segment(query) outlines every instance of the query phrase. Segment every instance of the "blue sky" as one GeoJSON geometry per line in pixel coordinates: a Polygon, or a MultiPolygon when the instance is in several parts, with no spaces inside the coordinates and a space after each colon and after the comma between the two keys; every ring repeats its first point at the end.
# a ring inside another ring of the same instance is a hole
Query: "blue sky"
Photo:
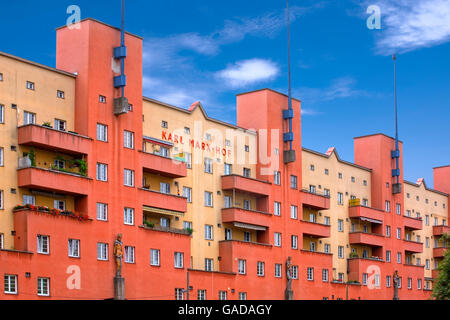
{"type": "MultiPolygon", "coordinates": [[[[392,52],[398,52],[399,130],[405,153],[405,178],[414,182],[419,177],[425,177],[428,185],[432,186],[432,167],[450,164],[450,18],[450,0],[383,0],[359,1],[353,0],[325,1],[291,0],[293,87],[294,96],[302,100],[302,137],[304,146],[324,153],[329,146],[335,146],[343,159],[353,161],[353,137],[380,132],[394,136],[392,52]],[[365,22],[369,16],[366,12],[369,5],[378,5],[381,10],[381,30],[369,30],[365,22]]],[[[161,1],[127,0],[127,30],[144,37],[144,95],[185,108],[199,99],[210,116],[235,124],[235,94],[265,87],[287,92],[286,34],[285,25],[285,0],[235,1],[192,0],[188,1],[172,0],[161,1]]],[[[66,10],[69,5],[76,4],[81,8],[81,18],[91,17],[120,26],[120,0],[77,0],[39,1],[24,0],[20,1],[0,1],[3,30],[0,34],[0,50],[51,66],[55,65],[55,28],[65,24],[68,17],[66,10]]]]}

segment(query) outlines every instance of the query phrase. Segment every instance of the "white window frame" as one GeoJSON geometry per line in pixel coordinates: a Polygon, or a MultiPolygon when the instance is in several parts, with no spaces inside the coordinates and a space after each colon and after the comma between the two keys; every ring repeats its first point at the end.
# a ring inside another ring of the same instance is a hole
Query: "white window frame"
{"type": "Polygon", "coordinates": [[[310,281],[314,281],[314,268],[312,267],[307,267],[307,280],[310,281]]]}
{"type": "Polygon", "coordinates": [[[291,205],[290,207],[291,215],[291,219],[298,219],[298,207],[294,205],[291,205]]]}
{"type": "Polygon", "coordinates": [[[257,276],[262,277],[264,277],[265,273],[265,263],[261,261],[258,261],[257,264],[257,276]]]}
{"type": "Polygon", "coordinates": [[[108,165],[103,163],[97,163],[96,168],[97,168],[96,173],[96,177],[98,181],[104,181],[104,182],[108,181],[108,165]]]}
{"type": "Polygon", "coordinates": [[[124,185],[130,187],[134,187],[134,170],[126,169],[124,169],[124,185]]]}
{"type": "Polygon", "coordinates": [[[124,224],[127,225],[134,225],[134,210],[133,208],[125,207],[124,210],[124,224]]]}
{"type": "Polygon", "coordinates": [[[97,260],[102,261],[108,261],[108,244],[106,243],[98,242],[97,245],[97,260]]]}
{"type": "Polygon", "coordinates": [[[239,259],[238,262],[238,274],[245,275],[246,273],[246,260],[242,259],[239,259]]]}
{"type": "Polygon", "coordinates": [[[57,97],[61,99],[65,99],[65,92],[61,90],[57,90],[57,97]]]}
{"type": "Polygon", "coordinates": [[[205,224],[205,240],[212,241],[213,239],[213,227],[214,226],[210,225],[205,224]]]}
{"type": "Polygon", "coordinates": [[[160,250],[158,249],[150,249],[150,265],[153,266],[160,266],[160,250]]]}
{"type": "Polygon", "coordinates": [[[219,291],[219,300],[227,300],[227,291],[219,291]]]}
{"type": "Polygon", "coordinates": [[[282,264],[275,264],[275,277],[277,278],[281,278],[282,276],[282,264]]]}
{"type": "Polygon", "coordinates": [[[50,237],[46,235],[37,235],[37,253],[47,255],[51,254],[50,253],[50,237]]]}
{"type": "Polygon", "coordinates": [[[239,292],[239,300],[245,301],[246,299],[247,301],[247,292],[239,292]]]}
{"type": "Polygon", "coordinates": [[[232,165],[227,163],[224,163],[224,175],[231,175],[232,173],[232,165]]]}
{"type": "Polygon", "coordinates": [[[279,171],[274,171],[274,185],[281,185],[281,172],[279,171]]]}
{"type": "Polygon", "coordinates": [[[339,205],[343,205],[344,201],[343,203],[343,193],[339,192],[338,193],[338,203],[339,205]]]}
{"type": "Polygon", "coordinates": [[[329,277],[329,273],[328,269],[322,269],[322,282],[328,282],[329,277]]]}
{"type": "Polygon", "coordinates": [[[54,124],[54,129],[61,131],[66,131],[67,127],[67,122],[64,120],[59,119],[55,119],[54,124]],[[62,128],[61,126],[62,124],[62,128]]]}
{"type": "Polygon", "coordinates": [[[213,174],[213,160],[209,158],[204,158],[204,172],[206,173],[213,174]]]}
{"type": "Polygon", "coordinates": [[[25,111],[24,110],[24,114],[23,119],[24,125],[35,124],[36,122],[36,114],[31,112],[25,111]]]}
{"type": "Polygon", "coordinates": [[[192,169],[192,154],[190,153],[185,153],[185,160],[187,169],[192,169]]]}
{"type": "Polygon", "coordinates": [[[26,88],[30,90],[33,90],[34,92],[35,88],[35,83],[31,81],[26,81],[26,88]]]}
{"type": "Polygon", "coordinates": [[[97,220],[102,221],[108,221],[108,204],[104,203],[97,203],[97,220]]]}
{"type": "Polygon", "coordinates": [[[80,258],[80,240],[76,239],[68,239],[68,256],[74,258],[80,258]]]}
{"type": "Polygon", "coordinates": [[[205,191],[204,194],[204,206],[207,207],[213,207],[213,193],[208,191],[205,191]]]}
{"type": "Polygon", "coordinates": [[[97,123],[97,140],[100,141],[104,142],[108,142],[108,126],[100,123],[97,123]]]}
{"type": "Polygon", "coordinates": [[[35,196],[29,195],[24,194],[22,198],[23,198],[23,205],[28,205],[26,204],[35,205],[35,196]]]}
{"type": "Polygon", "coordinates": [[[17,294],[18,292],[17,281],[18,283],[17,275],[4,274],[4,293],[7,294],[17,294]]]}
{"type": "Polygon", "coordinates": [[[46,296],[46,297],[50,296],[50,278],[44,277],[38,277],[37,280],[37,295],[40,296],[46,296]],[[45,290],[46,288],[46,292],[45,290]]]}
{"type": "Polygon", "coordinates": [[[186,198],[188,203],[192,203],[192,188],[184,186],[183,187],[183,197],[185,197],[186,198]]]}
{"type": "Polygon", "coordinates": [[[274,246],[279,247],[281,247],[282,243],[282,237],[281,233],[277,232],[274,232],[274,246]]]}
{"type": "Polygon", "coordinates": [[[206,300],[206,290],[204,289],[198,289],[197,292],[197,300],[206,300]]]}
{"type": "Polygon", "coordinates": [[[178,269],[183,269],[184,263],[183,259],[184,257],[184,253],[180,252],[174,252],[174,267],[178,269]]]}
{"type": "Polygon", "coordinates": [[[129,131],[125,130],[124,131],[124,148],[133,149],[134,149],[134,132],[129,131]]]}
{"type": "Polygon", "coordinates": [[[66,201],[64,200],[54,200],[54,208],[59,210],[64,211],[66,210],[66,201]]]}
{"type": "Polygon", "coordinates": [[[0,104],[0,124],[3,124],[4,122],[4,105],[0,104]]]}
{"type": "Polygon", "coordinates": [[[4,209],[4,194],[3,190],[0,190],[0,209],[4,209]]]}
{"type": "Polygon", "coordinates": [[[298,250],[298,236],[294,235],[292,235],[291,238],[291,248],[296,250],[297,248],[298,250]]]}
{"type": "Polygon", "coordinates": [[[207,271],[212,272],[214,268],[214,264],[213,259],[209,258],[205,258],[205,271],[207,271]]]}
{"type": "Polygon", "coordinates": [[[126,263],[133,264],[135,263],[135,247],[133,246],[125,246],[124,262],[126,263]]]}
{"type": "Polygon", "coordinates": [[[338,246],[338,258],[343,259],[344,257],[344,247],[342,246],[338,246]]]}
{"type": "Polygon", "coordinates": [[[275,201],[274,204],[274,215],[277,216],[281,216],[281,202],[279,202],[275,201]]]}

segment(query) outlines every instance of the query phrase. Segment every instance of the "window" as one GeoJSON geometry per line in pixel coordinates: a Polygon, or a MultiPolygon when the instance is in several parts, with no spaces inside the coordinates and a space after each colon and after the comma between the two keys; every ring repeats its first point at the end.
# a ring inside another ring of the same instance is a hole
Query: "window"
{"type": "Polygon", "coordinates": [[[190,133],[190,128],[188,127],[184,127],[184,133],[189,135],[190,133]]]}
{"type": "Polygon", "coordinates": [[[102,95],[99,95],[99,102],[105,104],[106,104],[106,97],[102,95]]]}
{"type": "Polygon", "coordinates": [[[411,211],[410,210],[406,210],[406,216],[411,217],[411,211]]]}
{"type": "Polygon", "coordinates": [[[368,207],[368,199],[363,199],[362,201],[362,205],[366,207],[368,207]]]}
{"type": "Polygon", "coordinates": [[[57,169],[64,169],[65,167],[65,162],[66,161],[62,160],[55,159],[54,162],[54,168],[57,169]]]}
{"type": "Polygon", "coordinates": [[[245,231],[244,234],[244,241],[247,242],[251,242],[251,233],[247,231],[245,231]]]}
{"type": "Polygon", "coordinates": [[[213,172],[213,160],[208,158],[205,158],[204,161],[204,171],[205,173],[209,173],[212,174],[213,172]]]}
{"type": "Polygon", "coordinates": [[[34,82],[28,81],[26,83],[26,88],[30,90],[35,90],[35,86],[34,82]]]}
{"type": "Polygon", "coordinates": [[[339,205],[343,205],[343,193],[338,192],[338,203],[339,205]]]}
{"type": "Polygon", "coordinates": [[[310,166],[310,171],[315,171],[315,167],[312,163],[310,166]]]}
{"type": "Polygon", "coordinates": [[[379,274],[375,274],[374,277],[374,283],[375,287],[379,288],[380,286],[380,276],[379,274]]]}
{"type": "Polygon", "coordinates": [[[205,258],[205,271],[213,271],[213,259],[205,258]]]}
{"type": "Polygon", "coordinates": [[[417,279],[417,289],[420,290],[422,289],[422,279],[417,279]]]}
{"type": "Polygon", "coordinates": [[[325,175],[329,175],[329,169],[324,169],[324,173],[325,175]]]}
{"type": "Polygon", "coordinates": [[[398,204],[397,202],[396,207],[396,213],[397,215],[401,215],[401,204],[398,204]]]}
{"type": "Polygon", "coordinates": [[[205,225],[205,240],[213,240],[213,226],[209,225],[205,225]]]}
{"type": "Polygon", "coordinates": [[[427,237],[426,236],[425,241],[426,248],[430,248],[430,239],[431,238],[427,237]]]}
{"type": "Polygon", "coordinates": [[[132,208],[124,208],[124,224],[129,225],[134,225],[134,209],[132,208]]]}
{"type": "Polygon", "coordinates": [[[107,164],[97,163],[97,180],[102,181],[107,181],[107,171],[108,167],[107,164]]]}
{"type": "Polygon", "coordinates": [[[386,253],[386,262],[391,262],[391,251],[387,250],[386,253]]]}
{"type": "Polygon", "coordinates": [[[225,146],[230,147],[231,147],[231,141],[227,139],[225,141],[225,146]]]}
{"type": "Polygon", "coordinates": [[[314,223],[316,223],[316,217],[315,213],[310,213],[309,216],[309,222],[314,223]]]}
{"type": "Polygon", "coordinates": [[[239,292],[239,300],[247,300],[247,293],[245,292],[239,292]]]}
{"type": "Polygon", "coordinates": [[[227,292],[225,291],[219,291],[219,300],[227,300],[227,292]]]}
{"type": "Polygon", "coordinates": [[[275,277],[277,278],[281,278],[282,276],[282,265],[280,264],[275,264],[275,277]]]}
{"type": "Polygon", "coordinates": [[[363,273],[362,278],[362,283],[363,285],[367,285],[368,275],[367,273],[363,273]]]}
{"type": "Polygon", "coordinates": [[[330,245],[331,244],[325,244],[324,247],[324,253],[330,253],[331,250],[330,245]]]}
{"type": "Polygon", "coordinates": [[[402,255],[399,251],[397,254],[397,263],[400,264],[401,264],[402,259],[402,255]]]}
{"type": "Polygon", "coordinates": [[[17,275],[5,275],[4,278],[4,293],[7,294],[17,294],[17,275]]]}
{"type": "Polygon", "coordinates": [[[191,229],[192,231],[192,222],[187,221],[183,221],[183,228],[184,230],[191,229]]]}
{"type": "Polygon", "coordinates": [[[4,234],[2,233],[0,233],[0,249],[4,249],[4,234]]]}
{"type": "Polygon", "coordinates": [[[161,127],[164,128],[168,128],[168,122],[163,120],[161,123],[161,127]]]}
{"type": "Polygon", "coordinates": [[[213,205],[213,196],[212,192],[205,191],[204,194],[204,205],[207,207],[212,207],[213,205]]]}
{"type": "Polygon", "coordinates": [[[275,232],[274,235],[274,246],[279,247],[281,247],[281,233],[275,232]]]}
{"type": "Polygon", "coordinates": [[[50,279],[48,278],[46,278],[38,277],[37,282],[37,295],[40,296],[48,296],[50,295],[49,290],[50,279]]]}
{"type": "Polygon", "coordinates": [[[291,245],[292,249],[298,249],[298,236],[294,235],[292,235],[291,238],[291,245]]]}
{"type": "Polygon", "coordinates": [[[367,180],[363,180],[363,185],[366,186],[367,186],[367,180]]]}
{"type": "Polygon", "coordinates": [[[168,158],[169,156],[169,149],[165,147],[163,147],[161,146],[159,150],[155,151],[155,154],[159,155],[163,157],[168,158]]]}
{"type": "Polygon", "coordinates": [[[291,189],[296,189],[298,188],[297,183],[297,176],[293,175],[291,175],[290,179],[290,183],[291,189]]]}
{"type": "Polygon", "coordinates": [[[134,187],[134,170],[124,169],[124,184],[125,186],[134,187]]]}
{"type": "Polygon", "coordinates": [[[249,146],[247,145],[246,144],[244,150],[245,148],[245,152],[249,152],[249,146]]]}
{"type": "Polygon", "coordinates": [[[206,290],[202,289],[198,289],[200,290],[197,290],[197,300],[206,300],[206,290]]]}
{"type": "Polygon", "coordinates": [[[207,133],[206,132],[205,137],[207,141],[211,141],[211,134],[207,133]]]}
{"type": "Polygon", "coordinates": [[[4,123],[4,105],[0,105],[0,123],[4,123]]]}
{"type": "Polygon", "coordinates": [[[292,204],[290,208],[291,208],[290,212],[291,210],[291,219],[297,219],[297,217],[298,207],[293,205],[292,204]]]}
{"type": "Polygon", "coordinates": [[[436,216],[434,219],[434,226],[438,226],[438,219],[436,216]]]}
{"type": "Polygon", "coordinates": [[[103,221],[107,221],[108,219],[108,205],[103,203],[97,203],[97,220],[103,221]]]}
{"type": "Polygon", "coordinates": [[[324,282],[328,282],[328,269],[322,269],[322,281],[324,282]]]}
{"type": "Polygon", "coordinates": [[[281,203],[279,202],[274,202],[274,215],[277,216],[281,216],[281,203]]]}
{"type": "Polygon", "coordinates": [[[135,262],[135,247],[131,246],[125,246],[125,256],[124,261],[125,263],[129,263],[134,264],[135,262]]]}
{"type": "Polygon", "coordinates": [[[168,183],[160,182],[160,193],[166,194],[170,194],[170,184],[168,183]]]}
{"type": "Polygon", "coordinates": [[[391,276],[386,276],[386,287],[390,288],[391,286],[391,276]]]}
{"type": "Polygon", "coordinates": [[[243,168],[243,176],[249,178],[251,177],[251,170],[248,168],[243,168]]]}
{"type": "Polygon", "coordinates": [[[246,260],[239,259],[238,262],[238,273],[244,275],[246,274],[246,260]]]}
{"type": "Polygon", "coordinates": [[[60,90],[57,90],[57,97],[61,99],[64,99],[65,97],[65,92],[60,90]]]}
{"type": "Polygon", "coordinates": [[[386,212],[390,212],[390,201],[385,201],[385,210],[386,212]]]}
{"type": "Polygon", "coordinates": [[[341,179],[342,179],[343,175],[342,177],[342,173],[338,173],[338,178],[341,179]]]}
{"type": "Polygon", "coordinates": [[[294,266],[293,264],[292,268],[291,273],[292,271],[292,279],[298,279],[298,266],[294,266]]]}
{"type": "Polygon", "coordinates": [[[386,228],[386,237],[390,237],[391,233],[391,227],[387,225],[386,228]]]}
{"type": "Polygon", "coordinates": [[[343,259],[344,257],[344,248],[343,246],[339,246],[338,249],[338,258],[343,259]]]}
{"type": "Polygon", "coordinates": [[[0,190],[0,209],[4,209],[4,202],[3,197],[4,199],[3,190],[0,190]]]}
{"type": "Polygon", "coordinates": [[[35,113],[31,113],[26,111],[24,111],[24,125],[33,124],[35,124],[36,120],[36,116],[35,113]]]}
{"type": "Polygon", "coordinates": [[[232,240],[232,230],[228,228],[225,228],[225,240],[232,240]]]}
{"type": "Polygon", "coordinates": [[[425,263],[425,267],[428,271],[430,268],[430,260],[428,259],[426,259],[425,263]]]}
{"type": "Polygon", "coordinates": [[[0,73],[0,81],[3,81],[3,73],[0,73]]]}
{"type": "Polygon", "coordinates": [[[156,249],[151,249],[150,252],[150,265],[153,266],[160,266],[160,250],[156,249]]]}
{"type": "Polygon", "coordinates": [[[351,182],[355,183],[353,182],[355,182],[355,177],[351,177],[351,182]]]}
{"type": "Polygon", "coordinates": [[[163,228],[169,228],[170,226],[170,221],[169,219],[165,217],[161,217],[160,220],[160,226],[163,228]]]}
{"type": "Polygon", "coordinates": [[[412,288],[412,278],[408,278],[407,281],[407,285],[409,290],[413,289],[412,288]]]}
{"type": "Polygon", "coordinates": [[[184,300],[184,289],[180,288],[175,288],[175,300],[184,300]]]}
{"type": "Polygon", "coordinates": [[[187,202],[190,203],[192,203],[192,188],[188,187],[183,187],[183,197],[187,198],[187,202]]]}
{"type": "Polygon", "coordinates": [[[192,169],[192,154],[190,153],[185,153],[185,158],[187,169],[192,169]]]}
{"type": "Polygon", "coordinates": [[[277,157],[279,154],[279,149],[278,148],[274,148],[274,153],[277,157]]]}
{"type": "Polygon", "coordinates": [[[39,235],[37,237],[37,252],[41,254],[49,254],[49,236],[39,235]]]}
{"type": "Polygon", "coordinates": [[[102,124],[97,123],[97,140],[105,142],[109,141],[108,140],[107,130],[107,126],[102,124]]]}
{"type": "Polygon", "coordinates": [[[342,219],[338,219],[338,230],[339,232],[343,232],[344,230],[344,221],[342,219]]]}
{"type": "Polygon", "coordinates": [[[246,210],[251,210],[251,201],[249,200],[244,200],[244,203],[243,208],[246,210]]]}
{"type": "Polygon", "coordinates": [[[225,163],[224,166],[224,175],[231,175],[232,173],[232,165],[230,164],[225,163]]]}
{"type": "Polygon", "coordinates": [[[258,261],[257,264],[257,276],[262,276],[260,277],[264,276],[264,267],[265,263],[260,261],[258,261]]]}
{"type": "Polygon", "coordinates": [[[55,124],[54,128],[57,130],[62,131],[66,131],[66,121],[58,119],[55,119],[55,124]]]}
{"type": "Polygon", "coordinates": [[[23,205],[28,205],[26,204],[35,205],[35,197],[30,195],[23,195],[23,205]]]}
{"type": "Polygon", "coordinates": [[[314,242],[310,242],[310,251],[312,252],[316,252],[316,243],[314,242]]]}
{"type": "Polygon", "coordinates": [[[397,228],[397,235],[396,233],[397,239],[401,239],[401,228],[397,228]]]}
{"type": "Polygon", "coordinates": [[[326,216],[324,216],[324,224],[329,226],[330,224],[330,217],[326,216]]]}
{"type": "Polygon", "coordinates": [[[80,240],[73,239],[69,239],[68,242],[68,256],[70,257],[79,258],[80,256],[80,240]]]}
{"type": "Polygon", "coordinates": [[[429,226],[429,215],[425,215],[425,225],[428,226],[429,226]]]}
{"type": "Polygon", "coordinates": [[[314,279],[314,268],[310,267],[308,267],[307,270],[307,280],[309,281],[313,281],[314,279]]]}
{"type": "Polygon", "coordinates": [[[177,268],[183,268],[183,258],[184,254],[180,252],[175,252],[174,255],[174,267],[177,268]]]}
{"type": "Polygon", "coordinates": [[[129,131],[124,131],[124,146],[125,148],[134,149],[134,133],[129,131]]]}
{"type": "Polygon", "coordinates": [[[328,189],[324,189],[324,194],[326,197],[330,197],[330,190],[328,189]]]}
{"type": "Polygon", "coordinates": [[[274,174],[274,184],[277,185],[281,185],[281,175],[280,171],[275,171],[274,174]]]}
{"type": "Polygon", "coordinates": [[[224,202],[225,208],[231,208],[232,206],[232,198],[229,196],[225,196],[224,198],[224,202]]]}
{"type": "Polygon", "coordinates": [[[97,259],[101,261],[107,261],[108,259],[108,244],[106,243],[97,243],[97,259]]]}

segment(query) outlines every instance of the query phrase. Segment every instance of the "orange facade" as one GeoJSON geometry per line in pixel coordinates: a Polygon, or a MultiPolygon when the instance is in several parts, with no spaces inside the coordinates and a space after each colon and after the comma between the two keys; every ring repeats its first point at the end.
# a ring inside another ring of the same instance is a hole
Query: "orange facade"
{"type": "MultiPolygon", "coordinates": [[[[349,209],[348,218],[367,219],[372,223],[371,232],[349,232],[349,244],[370,246],[376,259],[348,258],[348,284],[334,278],[333,271],[333,254],[302,250],[302,237],[321,239],[330,237],[330,226],[301,219],[304,208],[327,211],[330,207],[330,197],[316,194],[302,189],[301,101],[294,100],[293,148],[296,152],[296,162],[284,164],[282,155],[277,163],[261,159],[261,154],[272,155],[276,148],[280,155],[289,147],[283,140],[283,133],[287,131],[287,122],[281,115],[288,105],[288,97],[268,89],[237,95],[237,126],[256,131],[258,135],[258,160],[256,164],[256,178],[232,175],[221,176],[221,190],[249,195],[255,199],[256,208],[248,209],[231,206],[221,210],[220,223],[252,225],[257,233],[256,241],[219,240],[219,271],[205,271],[191,268],[192,237],[184,230],[149,228],[138,214],[134,225],[123,224],[123,207],[164,209],[181,216],[187,211],[188,202],[185,197],[160,193],[140,185],[145,173],[171,179],[187,177],[186,164],[143,151],[140,143],[145,140],[142,124],[142,39],[128,33],[125,37],[128,55],[125,61],[127,80],[125,94],[133,110],[117,117],[113,111],[114,98],[119,98],[119,90],[113,87],[112,52],[120,43],[120,31],[89,18],[82,22],[80,29],[61,28],[57,30],[57,68],[76,75],[75,119],[74,134],[33,125],[18,127],[18,144],[63,152],[84,158],[89,169],[86,176],[29,167],[17,170],[18,187],[73,195],[76,215],[67,215],[35,207],[20,208],[14,211],[14,250],[0,250],[0,274],[17,275],[17,294],[0,293],[0,299],[114,299],[113,279],[115,270],[112,248],[116,235],[122,233],[125,246],[134,248],[134,263],[124,263],[122,274],[125,279],[125,299],[175,299],[175,290],[185,288],[189,271],[190,299],[197,299],[198,290],[205,290],[207,299],[219,299],[220,292],[226,292],[226,299],[240,299],[245,292],[247,299],[284,299],[286,286],[286,260],[291,257],[292,265],[297,267],[292,285],[293,299],[392,299],[393,289],[384,285],[386,277],[398,271],[403,281],[399,293],[400,299],[427,299],[431,292],[417,285],[417,280],[424,278],[424,267],[419,265],[391,264],[384,261],[388,249],[394,261],[398,252],[404,259],[405,254],[422,252],[422,243],[386,236],[386,225],[390,225],[393,235],[397,229],[422,230],[422,221],[394,213],[397,205],[404,209],[404,193],[392,195],[394,161],[391,156],[395,141],[391,138],[380,134],[355,139],[355,164],[371,170],[371,207],[355,206],[349,209]],[[50,296],[35,295],[37,277],[50,278],[50,296]],[[38,254],[36,240],[37,235],[49,235],[50,254],[38,254]],[[70,257],[67,253],[67,239],[79,240],[81,257],[70,257]],[[98,122],[108,125],[109,144],[96,140],[98,122]],[[97,203],[108,203],[108,222],[97,221],[97,203]],[[107,164],[107,183],[95,178],[97,163],[107,164]],[[134,133],[135,148],[124,148],[124,130],[134,133]],[[135,187],[124,186],[124,168],[134,172],[135,187]],[[364,284],[364,273],[372,280],[375,273],[384,284],[373,288],[364,284]],[[108,245],[107,257],[103,262],[97,259],[98,242],[108,245]],[[152,249],[160,252],[158,265],[152,265],[149,260],[152,249]],[[290,235],[298,235],[299,249],[292,251],[290,235]],[[290,205],[297,206],[300,219],[292,220],[290,205]],[[175,253],[182,253],[182,264],[174,267],[175,253]],[[281,213],[274,215],[273,202],[281,202],[281,213]],[[273,171],[279,171],[280,182],[274,181],[273,171]],[[407,278],[415,279],[412,288],[408,289],[407,278]],[[386,200],[391,203],[391,213],[385,210],[386,200]],[[296,177],[298,187],[292,187],[292,176],[296,177]],[[239,260],[245,260],[245,270],[240,269],[239,260]],[[99,102],[99,95],[106,97],[106,103],[99,102]],[[263,273],[256,267],[264,263],[263,273]],[[281,233],[280,244],[274,240],[281,233]]],[[[450,194],[450,169],[445,167],[435,169],[436,190],[450,194]]],[[[403,153],[401,144],[400,179],[403,183],[403,153]]],[[[443,248],[435,251],[436,257],[443,256],[443,248]]],[[[436,234],[445,232],[440,228],[435,229],[436,234]]]]}

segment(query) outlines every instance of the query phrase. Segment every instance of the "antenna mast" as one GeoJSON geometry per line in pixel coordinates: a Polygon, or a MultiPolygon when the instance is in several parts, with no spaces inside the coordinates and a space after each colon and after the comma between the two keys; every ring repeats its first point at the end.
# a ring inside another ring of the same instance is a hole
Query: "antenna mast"
{"type": "Polygon", "coordinates": [[[396,54],[393,54],[394,78],[394,95],[395,117],[395,149],[392,153],[392,158],[395,159],[396,164],[396,168],[393,170],[392,175],[396,180],[396,182],[393,186],[392,190],[393,194],[397,194],[401,193],[401,185],[399,180],[400,174],[399,162],[400,154],[399,146],[398,125],[398,111],[397,96],[396,73],[396,54]]]}

